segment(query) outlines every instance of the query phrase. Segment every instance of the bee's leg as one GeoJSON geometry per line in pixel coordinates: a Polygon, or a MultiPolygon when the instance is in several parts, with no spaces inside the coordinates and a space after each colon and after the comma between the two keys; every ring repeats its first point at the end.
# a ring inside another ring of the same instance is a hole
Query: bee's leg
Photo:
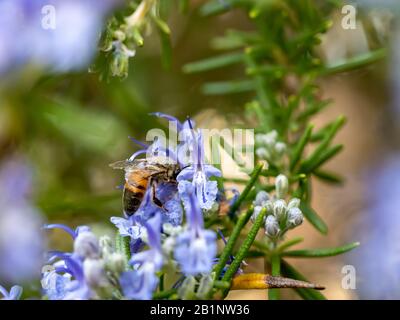
{"type": "Polygon", "coordinates": [[[154,203],[159,207],[165,211],[168,211],[164,206],[162,202],[156,197],[156,182],[154,182],[151,184],[152,188],[152,197],[153,203],[154,203]]]}

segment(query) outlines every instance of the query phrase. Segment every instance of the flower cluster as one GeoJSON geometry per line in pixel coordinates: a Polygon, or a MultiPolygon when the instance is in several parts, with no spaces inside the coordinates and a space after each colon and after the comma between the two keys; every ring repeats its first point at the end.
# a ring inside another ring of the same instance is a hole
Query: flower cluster
{"type": "Polygon", "coordinates": [[[285,143],[278,141],[278,132],[274,130],[266,134],[256,134],[255,139],[256,154],[259,159],[265,160],[269,163],[274,164],[279,163],[285,153],[287,148],[285,143]]]}
{"type": "Polygon", "coordinates": [[[170,30],[167,24],[161,17],[159,7],[161,1],[155,0],[141,0],[139,4],[133,1],[128,4],[126,10],[117,16],[112,17],[108,23],[103,36],[101,48],[108,63],[109,67],[108,72],[110,76],[124,78],[128,76],[129,66],[129,60],[134,57],[138,48],[143,46],[144,42],[144,36],[149,35],[155,27],[160,32],[161,38],[165,39],[169,38],[170,30]]]}
{"type": "Polygon", "coordinates": [[[292,229],[303,223],[303,215],[299,207],[301,201],[297,198],[293,198],[287,203],[284,199],[288,190],[288,181],[287,177],[283,175],[279,175],[276,179],[275,184],[276,195],[275,197],[264,191],[258,192],[253,203],[254,207],[254,212],[252,218],[253,222],[264,207],[267,212],[264,223],[265,235],[272,240],[275,241],[280,238],[290,229],[292,229]]]}
{"type": "Polygon", "coordinates": [[[73,252],[67,253],[56,251],[49,251],[48,265],[44,266],[42,270],[42,286],[47,297],[52,300],[75,300],[105,298],[112,298],[116,293],[115,284],[125,265],[124,257],[119,253],[113,252],[111,242],[107,237],[103,237],[100,242],[88,226],[80,226],[75,231],[66,226],[57,224],[44,226],[47,229],[59,228],[67,232],[73,239],[74,243],[73,248],[73,252]]]}
{"type": "Polygon", "coordinates": [[[175,163],[180,168],[175,182],[157,184],[155,191],[156,196],[163,204],[162,208],[153,202],[153,190],[149,186],[139,208],[134,214],[126,218],[112,217],[111,220],[117,227],[121,236],[130,238],[130,244],[131,252],[135,253],[130,263],[134,266],[139,265],[138,270],[126,272],[122,277],[125,288],[128,283],[138,283],[137,278],[143,279],[142,285],[148,289],[130,287],[125,291],[128,297],[145,299],[149,298],[157,283],[155,272],[159,271],[162,266],[162,259],[163,255],[174,260],[178,264],[184,275],[196,275],[200,273],[210,273],[216,253],[216,236],[214,232],[204,229],[203,212],[211,209],[217,200],[217,181],[211,181],[209,177],[221,175],[220,171],[205,162],[203,138],[201,131],[193,129],[193,121],[189,119],[182,123],[175,118],[165,114],[157,113],[156,116],[167,119],[174,124],[181,141],[176,147],[167,148],[161,144],[160,140],[156,140],[150,145],[140,144],[142,149],[132,155],[128,161],[132,161],[142,154],[146,153],[148,161],[160,161],[160,157],[168,163],[175,163]],[[143,246],[146,238],[151,249],[145,252],[139,252],[143,246]],[[182,228],[183,212],[185,212],[186,220],[186,226],[182,228]],[[162,237],[158,236],[162,232],[162,237]]]}
{"type": "Polygon", "coordinates": [[[110,20],[107,26],[103,40],[102,49],[110,59],[110,72],[112,76],[121,77],[125,77],[128,75],[129,59],[135,56],[137,47],[143,46],[144,41],[142,35],[142,30],[150,30],[150,21],[147,17],[152,13],[154,14],[157,1],[151,0],[143,0],[128,16],[124,17],[122,22],[115,17],[110,20]]]}
{"type": "Polygon", "coordinates": [[[46,225],[46,229],[61,228],[72,236],[74,243],[74,250],[70,253],[51,251],[48,263],[42,270],[42,286],[48,299],[90,299],[120,297],[131,299],[151,299],[159,283],[159,275],[164,266],[173,264],[181,270],[182,278],[174,287],[179,288],[192,277],[210,275],[217,254],[216,235],[213,231],[204,229],[203,212],[211,209],[217,203],[217,186],[215,181],[211,181],[210,177],[220,175],[220,171],[205,162],[203,139],[201,131],[193,129],[193,122],[189,119],[182,123],[176,119],[164,114],[155,115],[173,122],[182,138],[180,144],[173,148],[163,146],[158,139],[150,145],[138,142],[142,149],[136,152],[126,161],[132,162],[143,154],[147,155],[146,162],[155,163],[161,161],[178,167],[176,179],[148,185],[140,205],[135,212],[124,212],[126,217],[111,217],[111,222],[117,227],[120,239],[127,240],[129,255],[117,248],[113,249],[108,239],[104,237],[99,241],[89,227],[83,226],[73,230],[66,226],[58,224],[46,225]],[[154,203],[155,196],[162,205],[154,203]]]}

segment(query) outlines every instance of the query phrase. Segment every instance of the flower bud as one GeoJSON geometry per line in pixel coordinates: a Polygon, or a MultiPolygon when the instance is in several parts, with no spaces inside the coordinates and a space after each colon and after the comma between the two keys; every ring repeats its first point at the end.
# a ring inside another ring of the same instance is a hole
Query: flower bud
{"type": "Polygon", "coordinates": [[[166,238],[165,239],[162,244],[162,250],[167,256],[171,255],[175,247],[176,241],[175,236],[170,236],[166,238]]]}
{"type": "Polygon", "coordinates": [[[286,204],[284,200],[277,200],[274,202],[273,213],[273,214],[278,221],[281,221],[286,218],[286,210],[287,212],[286,204]]]}
{"type": "Polygon", "coordinates": [[[114,49],[114,51],[111,64],[110,66],[110,70],[113,76],[126,77],[128,73],[129,63],[129,59],[135,55],[135,51],[133,50],[128,49],[121,41],[114,41],[113,45],[114,49]]]}
{"type": "Polygon", "coordinates": [[[148,233],[146,228],[141,228],[140,233],[140,237],[143,242],[147,243],[149,242],[148,233]]]}
{"type": "Polygon", "coordinates": [[[276,144],[276,139],[277,141],[278,134],[276,130],[273,130],[264,136],[264,141],[265,145],[271,148],[276,144]]]}
{"type": "Polygon", "coordinates": [[[208,296],[213,287],[213,279],[211,275],[209,274],[203,274],[200,280],[199,286],[197,290],[197,298],[201,299],[205,299],[209,298],[208,296]]]}
{"type": "Polygon", "coordinates": [[[277,176],[275,181],[275,185],[277,197],[279,199],[284,199],[288,191],[289,183],[287,177],[284,175],[281,174],[277,176]]]}
{"type": "Polygon", "coordinates": [[[102,255],[103,256],[107,256],[111,254],[113,250],[113,245],[111,240],[109,236],[101,236],[99,240],[99,244],[102,255]]]}
{"type": "Polygon", "coordinates": [[[270,153],[266,148],[262,147],[261,147],[256,149],[256,154],[259,158],[264,159],[269,159],[270,157],[270,153]]]}
{"type": "Polygon", "coordinates": [[[219,203],[216,201],[215,200],[211,207],[210,210],[205,211],[207,212],[203,212],[204,216],[204,217],[208,217],[214,214],[218,211],[220,207],[220,203],[219,203]]]}
{"type": "Polygon", "coordinates": [[[185,278],[185,279],[182,283],[182,284],[178,290],[178,294],[181,299],[183,300],[187,300],[194,299],[195,297],[195,288],[197,283],[196,279],[192,276],[189,276],[185,278]]]}
{"type": "Polygon", "coordinates": [[[262,206],[255,206],[251,217],[251,221],[254,223],[257,217],[260,213],[263,208],[262,206]]]}
{"type": "Polygon", "coordinates": [[[300,202],[300,199],[296,198],[294,198],[290,200],[288,204],[288,209],[295,208],[299,208],[301,200],[300,202]]]}
{"type": "Polygon", "coordinates": [[[270,198],[269,194],[265,191],[261,191],[257,193],[255,200],[253,203],[256,206],[262,206],[264,201],[265,202],[268,201],[270,198]]]}
{"type": "Polygon", "coordinates": [[[265,234],[269,237],[273,238],[277,237],[280,231],[279,225],[277,220],[274,216],[270,215],[268,216],[267,217],[265,223],[265,234]]]}
{"type": "Polygon", "coordinates": [[[103,287],[109,284],[104,269],[104,264],[102,260],[98,259],[86,259],[83,263],[83,267],[85,279],[86,283],[92,288],[103,287]]]}
{"type": "Polygon", "coordinates": [[[303,220],[303,215],[300,209],[295,207],[293,208],[291,208],[288,212],[287,227],[289,228],[293,228],[302,224],[303,220]]]}
{"type": "Polygon", "coordinates": [[[267,135],[263,134],[256,134],[255,137],[255,144],[260,146],[265,144],[265,136],[267,135]]]}
{"type": "Polygon", "coordinates": [[[99,243],[97,238],[92,232],[88,231],[84,232],[80,232],[76,238],[74,242],[74,252],[83,258],[90,258],[94,259],[99,257],[100,256],[100,252],[99,243]]]}
{"type": "Polygon", "coordinates": [[[263,207],[266,208],[266,213],[269,214],[273,214],[274,206],[272,201],[270,200],[267,201],[263,203],[263,207]]]}
{"type": "Polygon", "coordinates": [[[174,226],[170,223],[165,223],[162,225],[162,229],[165,234],[169,234],[169,235],[173,234],[174,230],[174,226]]]}
{"type": "Polygon", "coordinates": [[[126,262],[124,257],[122,254],[118,253],[112,253],[112,254],[108,256],[106,262],[106,269],[116,274],[118,274],[122,273],[125,269],[126,262]]]}
{"type": "Polygon", "coordinates": [[[112,61],[110,65],[110,68],[112,76],[125,77],[126,77],[128,73],[129,63],[129,58],[126,54],[120,52],[116,53],[115,53],[112,59],[112,61]]]}
{"type": "Polygon", "coordinates": [[[126,34],[120,30],[117,30],[114,32],[114,36],[118,41],[123,42],[126,38],[126,34]]]}
{"type": "Polygon", "coordinates": [[[282,157],[286,150],[286,144],[282,142],[277,142],[275,145],[274,149],[276,153],[279,157],[282,157]]]}

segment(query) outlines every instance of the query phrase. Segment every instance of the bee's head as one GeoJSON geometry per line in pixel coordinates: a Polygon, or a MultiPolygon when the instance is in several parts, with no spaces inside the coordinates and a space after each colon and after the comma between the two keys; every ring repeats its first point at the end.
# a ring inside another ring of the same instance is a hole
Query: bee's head
{"type": "Polygon", "coordinates": [[[181,171],[182,170],[178,164],[174,165],[170,166],[170,167],[167,174],[169,178],[169,179],[173,180],[177,180],[176,179],[178,175],[181,171]]]}

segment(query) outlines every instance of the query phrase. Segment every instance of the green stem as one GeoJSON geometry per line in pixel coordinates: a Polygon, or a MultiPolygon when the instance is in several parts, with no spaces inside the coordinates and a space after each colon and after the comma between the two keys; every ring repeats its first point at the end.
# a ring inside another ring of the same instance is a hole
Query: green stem
{"type": "Polygon", "coordinates": [[[297,237],[290,240],[289,240],[278,247],[279,254],[283,252],[290,247],[295,245],[303,241],[304,239],[301,237],[297,237]]]}
{"type": "Polygon", "coordinates": [[[324,138],[311,155],[301,163],[300,170],[302,172],[306,172],[310,171],[310,167],[314,164],[327,149],[338,131],[345,123],[346,120],[344,116],[339,116],[332,124],[332,125],[328,130],[326,133],[324,138]]]}
{"type": "Polygon", "coordinates": [[[349,244],[334,248],[320,249],[298,250],[287,251],[282,253],[282,255],[286,257],[301,258],[315,258],[330,257],[342,254],[347,252],[359,246],[361,244],[358,242],[354,242],[349,244]]]}
{"type": "Polygon", "coordinates": [[[164,273],[160,275],[159,287],[159,291],[161,292],[164,291],[164,285],[165,273],[164,273]]]}
{"type": "Polygon", "coordinates": [[[293,170],[300,160],[304,150],[311,136],[314,126],[310,123],[308,126],[301,137],[299,141],[296,145],[293,151],[292,156],[290,163],[290,170],[294,171],[293,170]]]}
{"type": "Polygon", "coordinates": [[[251,206],[246,213],[242,214],[239,218],[233,230],[231,235],[220,256],[218,264],[215,266],[214,271],[217,279],[219,278],[221,273],[227,262],[231,254],[235,244],[242,230],[249,220],[253,212],[253,207],[251,206]]]}
{"type": "Polygon", "coordinates": [[[158,292],[153,295],[153,299],[155,300],[166,299],[170,297],[176,293],[178,291],[175,289],[169,289],[171,290],[161,291],[163,292],[158,292]]]}
{"type": "Polygon", "coordinates": [[[346,72],[355,69],[363,67],[379,61],[384,59],[387,55],[387,49],[377,49],[379,50],[372,51],[352,58],[344,62],[340,62],[335,64],[328,65],[319,71],[321,75],[328,75],[342,72],[346,72]]]}
{"type": "MultiPolygon", "coordinates": [[[[264,221],[264,218],[266,214],[266,210],[264,207],[260,212],[255,221],[248,235],[241,246],[233,261],[223,276],[222,281],[231,281],[233,277],[236,273],[240,266],[246,254],[255,240],[256,236],[264,221]]],[[[228,293],[228,289],[224,290],[224,297],[228,293]]]]}
{"type": "MultiPolygon", "coordinates": [[[[281,260],[279,254],[275,253],[274,252],[271,256],[271,274],[274,276],[280,276],[281,271],[280,270],[281,260]]],[[[270,289],[269,288],[268,293],[269,300],[279,300],[279,295],[280,297],[279,290],[280,289],[270,289]]]]}
{"type": "Polygon", "coordinates": [[[221,281],[215,281],[214,283],[214,287],[220,289],[228,289],[230,288],[230,284],[229,282],[221,281]]]}
{"type": "Polygon", "coordinates": [[[116,251],[122,254],[125,258],[125,267],[127,270],[131,268],[129,264],[130,258],[131,260],[130,243],[130,237],[122,237],[118,232],[116,236],[115,243],[116,251]]]}
{"type": "Polygon", "coordinates": [[[216,216],[215,216],[213,217],[212,217],[205,221],[205,228],[207,229],[211,228],[214,224],[216,224],[221,221],[220,217],[216,216]]]}
{"type": "Polygon", "coordinates": [[[249,182],[246,186],[242,193],[240,195],[236,202],[232,205],[229,211],[228,215],[232,220],[233,218],[234,220],[236,211],[237,211],[242,203],[246,198],[249,193],[255,184],[258,178],[262,171],[263,165],[264,164],[260,164],[258,165],[257,165],[252,174],[249,182]]]}
{"type": "Polygon", "coordinates": [[[266,252],[264,253],[269,253],[271,249],[268,245],[267,243],[260,241],[255,240],[253,243],[253,245],[255,248],[260,249],[260,250],[266,252]]]}

